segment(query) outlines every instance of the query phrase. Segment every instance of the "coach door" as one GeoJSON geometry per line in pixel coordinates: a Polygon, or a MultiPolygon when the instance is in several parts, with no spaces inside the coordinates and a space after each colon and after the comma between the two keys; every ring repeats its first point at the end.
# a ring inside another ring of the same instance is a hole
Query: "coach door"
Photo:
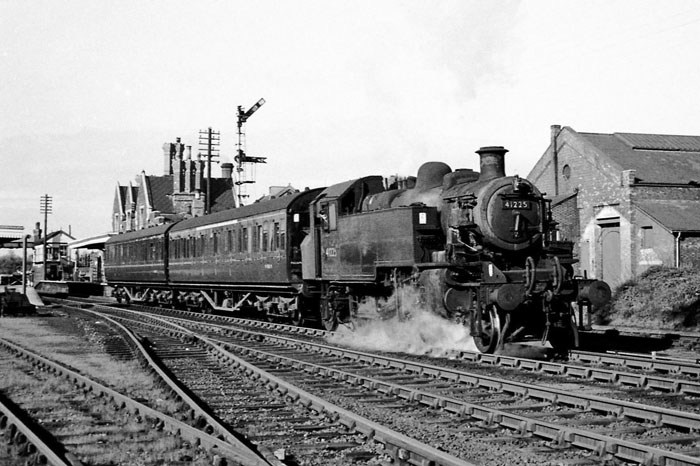
{"type": "Polygon", "coordinates": [[[619,285],[621,278],[620,230],[619,219],[606,219],[598,222],[601,229],[600,241],[602,257],[602,274],[601,279],[605,281],[612,287],[619,285]]]}

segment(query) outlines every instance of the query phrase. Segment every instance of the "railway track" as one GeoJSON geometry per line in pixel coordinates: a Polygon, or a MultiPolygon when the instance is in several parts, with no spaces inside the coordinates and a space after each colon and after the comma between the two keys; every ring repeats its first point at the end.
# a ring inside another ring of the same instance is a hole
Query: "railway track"
{"type": "MultiPolygon", "coordinates": [[[[446,359],[457,359],[465,362],[488,366],[517,369],[539,373],[549,373],[577,379],[589,380],[667,393],[700,396],[700,361],[655,354],[596,352],[573,350],[568,362],[536,360],[500,354],[489,354],[460,351],[445,352],[442,356],[446,359]]],[[[293,334],[312,341],[325,342],[332,333],[323,330],[238,318],[151,307],[137,306],[138,309],[154,314],[223,325],[280,335],[293,334]]]]}
{"type": "MultiPolygon", "coordinates": [[[[430,441],[450,451],[458,451],[458,445],[444,446],[451,438],[456,444],[482,434],[485,442],[500,442],[511,445],[516,442],[528,444],[528,454],[552,455],[552,446],[557,446],[556,455],[566,455],[577,461],[599,461],[607,457],[636,464],[700,464],[698,456],[700,417],[694,413],[641,402],[635,402],[583,393],[572,393],[570,381],[530,383],[514,381],[364,353],[334,348],[325,345],[208,324],[179,320],[176,325],[187,325],[194,333],[210,335],[199,339],[207,339],[255,365],[261,365],[288,378],[293,384],[320,390],[326,397],[354,400],[351,406],[354,411],[375,411],[379,405],[382,412],[410,410],[415,419],[417,408],[428,407],[428,413],[434,415],[436,408],[448,413],[422,422],[434,436],[430,441]],[[346,391],[358,386],[368,393],[354,395],[346,391]],[[299,380],[300,375],[316,377],[325,375],[323,380],[299,380]],[[360,408],[357,401],[363,399],[368,407],[360,408]],[[508,435],[492,435],[509,430],[508,435]],[[564,388],[546,387],[557,384],[564,388]],[[469,433],[467,439],[459,434],[469,433]]],[[[533,370],[535,363],[510,364],[511,369],[533,370]]],[[[551,371],[545,362],[538,361],[541,373],[558,375],[560,371],[551,371]]],[[[671,404],[680,399],[675,393],[670,400],[671,404]]],[[[691,398],[687,406],[696,405],[691,398]]]]}
{"type": "Polygon", "coordinates": [[[205,345],[205,340],[188,330],[136,313],[130,313],[134,319],[117,317],[125,325],[136,329],[147,342],[152,353],[198,398],[204,401],[215,414],[261,448],[274,452],[282,464],[326,465],[331,464],[379,464],[383,461],[394,461],[421,464],[468,466],[474,463],[453,456],[429,445],[351,412],[297,387],[235,356],[230,355],[216,344],[205,345]],[[228,355],[224,360],[212,356],[212,352],[228,355]]]}
{"type": "Polygon", "coordinates": [[[0,423],[8,448],[0,454],[1,464],[50,464],[55,465],[104,464],[163,464],[164,460],[173,465],[186,464],[216,465],[239,464],[262,465],[268,463],[255,452],[219,432],[197,415],[199,408],[175,393],[167,400],[169,394],[151,389],[154,399],[136,399],[126,395],[66,366],[3,338],[0,342],[0,371],[4,376],[2,389],[3,399],[0,423]]]}

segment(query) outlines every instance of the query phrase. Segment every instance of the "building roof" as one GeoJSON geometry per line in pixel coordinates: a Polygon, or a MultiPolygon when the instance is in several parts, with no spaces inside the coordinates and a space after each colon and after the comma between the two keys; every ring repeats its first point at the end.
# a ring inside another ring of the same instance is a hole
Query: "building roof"
{"type": "Polygon", "coordinates": [[[105,244],[111,244],[143,239],[144,238],[158,237],[159,238],[164,236],[168,229],[172,228],[175,224],[170,223],[138,230],[118,234],[110,236],[105,242],[105,244]]]}
{"type": "MultiPolygon", "coordinates": [[[[211,206],[212,212],[216,212],[234,208],[236,207],[236,201],[233,193],[232,184],[232,180],[229,178],[211,178],[211,206]]],[[[205,181],[205,187],[206,185],[206,179],[205,181]]]]}
{"type": "Polygon", "coordinates": [[[167,175],[163,176],[146,176],[145,178],[148,185],[147,191],[147,195],[150,195],[150,200],[152,209],[163,213],[173,213],[174,209],[171,196],[173,191],[173,179],[172,175],[167,175]]]}
{"type": "Polygon", "coordinates": [[[128,190],[128,186],[124,186],[118,185],[118,194],[119,198],[118,200],[119,208],[121,209],[120,213],[123,214],[126,212],[126,205],[125,205],[127,197],[128,190]]]}
{"type": "Polygon", "coordinates": [[[693,200],[645,200],[635,203],[639,208],[648,215],[660,223],[669,230],[673,232],[700,232],[700,202],[693,200]]]}
{"type": "Polygon", "coordinates": [[[611,134],[591,133],[577,133],[604,153],[624,170],[635,170],[636,182],[649,183],[688,184],[700,183],[700,136],[687,136],[631,133],[615,133],[611,134]]]}
{"type": "Polygon", "coordinates": [[[104,249],[104,243],[114,234],[105,234],[102,235],[86,238],[73,241],[68,243],[67,246],[72,249],[104,249]]]}

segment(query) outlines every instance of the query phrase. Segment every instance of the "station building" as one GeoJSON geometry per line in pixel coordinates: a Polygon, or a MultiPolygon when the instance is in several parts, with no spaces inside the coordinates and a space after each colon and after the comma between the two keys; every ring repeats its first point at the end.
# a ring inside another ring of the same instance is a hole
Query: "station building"
{"type": "Polygon", "coordinates": [[[578,132],[571,128],[552,125],[549,146],[527,177],[553,200],[553,216],[560,224],[561,239],[574,241],[579,260],[577,273],[604,280],[614,287],[637,276],[652,266],[700,266],[700,136],[687,136],[629,133],[590,133],[578,132]]]}
{"type": "Polygon", "coordinates": [[[73,264],[68,259],[68,243],[76,239],[70,234],[62,230],[55,231],[42,237],[41,230],[37,223],[34,233],[34,253],[32,270],[34,284],[44,280],[53,281],[70,280],[73,268],[73,264]]]}
{"type": "Polygon", "coordinates": [[[137,176],[136,181],[125,186],[117,184],[113,205],[112,220],[112,231],[116,233],[138,230],[205,214],[207,203],[207,191],[212,196],[209,204],[211,213],[236,207],[233,188],[232,173],[233,165],[229,163],[222,163],[221,177],[208,180],[205,175],[206,162],[199,156],[193,157],[191,153],[191,146],[186,146],[177,138],[175,143],[167,143],[163,144],[164,172],[161,176],[148,175],[144,172],[137,176]],[[212,185],[207,187],[208,181],[212,185]]]}

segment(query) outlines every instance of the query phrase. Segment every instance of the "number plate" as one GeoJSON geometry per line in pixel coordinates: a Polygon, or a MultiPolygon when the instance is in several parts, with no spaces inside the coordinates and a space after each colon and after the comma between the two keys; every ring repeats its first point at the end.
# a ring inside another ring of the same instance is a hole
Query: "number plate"
{"type": "Polygon", "coordinates": [[[531,210],[532,206],[531,201],[525,200],[504,200],[503,204],[503,208],[509,210],[531,210]]]}

